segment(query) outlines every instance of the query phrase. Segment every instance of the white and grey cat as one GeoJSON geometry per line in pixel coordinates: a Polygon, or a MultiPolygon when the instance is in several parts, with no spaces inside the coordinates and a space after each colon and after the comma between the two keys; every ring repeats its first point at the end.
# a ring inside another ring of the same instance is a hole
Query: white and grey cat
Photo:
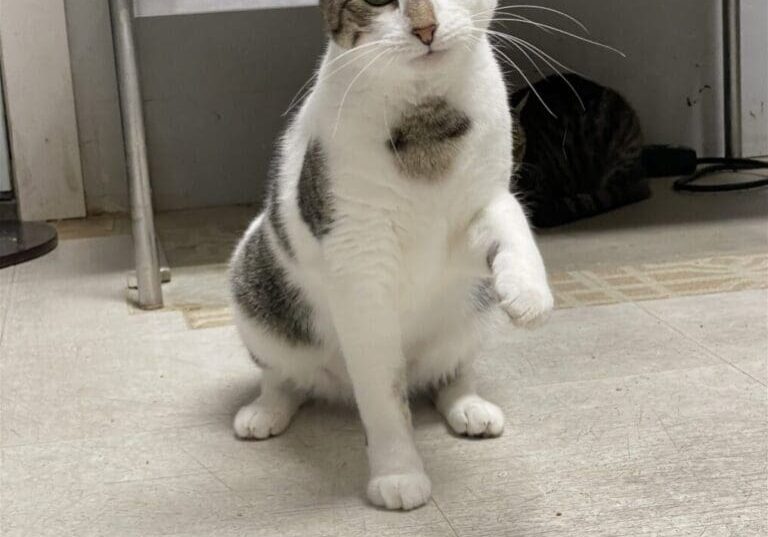
{"type": "Polygon", "coordinates": [[[366,432],[370,474],[367,495],[374,504],[392,509],[413,509],[429,500],[432,488],[413,439],[408,394],[428,390],[450,427],[458,434],[483,437],[500,436],[505,422],[500,408],[476,394],[473,365],[488,318],[503,310],[515,324],[528,327],[544,319],[554,305],[542,260],[520,205],[509,191],[512,162],[512,128],[504,80],[485,33],[496,0],[320,0],[330,40],[314,86],[281,141],[279,164],[265,211],[250,226],[232,257],[231,280],[237,324],[246,346],[263,371],[260,395],[236,414],[234,425],[238,437],[263,439],[283,432],[300,405],[310,397],[356,401],[366,432]]]}

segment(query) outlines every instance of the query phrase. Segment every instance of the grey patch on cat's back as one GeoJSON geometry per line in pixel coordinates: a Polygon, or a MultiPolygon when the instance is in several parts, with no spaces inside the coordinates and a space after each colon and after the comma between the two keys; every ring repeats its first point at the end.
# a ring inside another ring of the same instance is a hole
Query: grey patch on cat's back
{"type": "Polygon", "coordinates": [[[491,311],[499,302],[499,296],[495,289],[493,279],[491,278],[484,278],[475,284],[472,290],[472,303],[477,312],[482,312],[491,311]]]}
{"type": "Polygon", "coordinates": [[[471,119],[463,112],[453,107],[444,98],[431,98],[411,107],[405,111],[397,124],[391,131],[388,146],[403,175],[413,178],[436,179],[443,175],[450,169],[462,138],[468,133],[472,125],[471,119]]]}
{"type": "Polygon", "coordinates": [[[270,223],[280,246],[289,258],[294,258],[294,253],[281,212],[280,200],[276,185],[271,194],[267,211],[268,217],[270,223]]]}
{"type": "Polygon", "coordinates": [[[313,319],[313,309],[306,301],[300,289],[289,281],[286,271],[275,255],[264,227],[262,226],[248,238],[242,253],[233,266],[231,277],[232,292],[236,302],[250,318],[258,322],[266,328],[292,345],[311,345],[320,342],[312,329],[313,319]]]}
{"type": "Polygon", "coordinates": [[[302,219],[316,238],[320,239],[330,231],[333,223],[333,202],[330,189],[330,181],[327,169],[327,162],[320,143],[315,141],[310,143],[305,155],[298,185],[298,205],[302,219]]]}

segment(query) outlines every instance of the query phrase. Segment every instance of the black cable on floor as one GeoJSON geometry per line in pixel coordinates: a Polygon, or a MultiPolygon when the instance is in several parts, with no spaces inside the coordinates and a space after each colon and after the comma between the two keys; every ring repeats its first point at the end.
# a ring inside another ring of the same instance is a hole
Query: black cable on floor
{"type": "Polygon", "coordinates": [[[735,172],[768,169],[768,163],[753,159],[711,158],[699,158],[693,149],[686,147],[659,145],[651,145],[643,148],[641,159],[646,178],[658,177],[685,176],[675,181],[673,189],[677,191],[700,192],[723,192],[745,190],[768,186],[768,177],[756,179],[751,181],[729,182],[714,184],[696,184],[699,180],[712,175],[724,172],[735,172]]]}
{"type": "Polygon", "coordinates": [[[768,163],[752,159],[716,158],[702,158],[697,160],[697,165],[708,165],[686,177],[676,180],[672,188],[677,191],[700,192],[726,192],[746,190],[768,186],[768,177],[749,181],[720,183],[716,184],[694,184],[698,181],[708,176],[724,172],[736,172],[749,170],[768,169],[768,163]]]}

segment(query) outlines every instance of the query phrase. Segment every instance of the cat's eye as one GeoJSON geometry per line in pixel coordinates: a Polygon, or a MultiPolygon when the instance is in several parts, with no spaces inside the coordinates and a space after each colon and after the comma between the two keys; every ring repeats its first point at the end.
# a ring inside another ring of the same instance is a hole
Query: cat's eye
{"type": "Polygon", "coordinates": [[[365,2],[372,6],[378,7],[382,7],[392,3],[397,0],[365,0],[365,2]]]}

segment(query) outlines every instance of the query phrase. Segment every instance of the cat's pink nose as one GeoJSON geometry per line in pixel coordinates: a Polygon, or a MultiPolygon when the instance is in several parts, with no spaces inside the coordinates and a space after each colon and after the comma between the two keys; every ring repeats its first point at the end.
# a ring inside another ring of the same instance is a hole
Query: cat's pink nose
{"type": "Polygon", "coordinates": [[[414,28],[412,32],[423,44],[429,46],[433,42],[435,33],[437,26],[436,24],[432,24],[421,28],[414,28]]]}

